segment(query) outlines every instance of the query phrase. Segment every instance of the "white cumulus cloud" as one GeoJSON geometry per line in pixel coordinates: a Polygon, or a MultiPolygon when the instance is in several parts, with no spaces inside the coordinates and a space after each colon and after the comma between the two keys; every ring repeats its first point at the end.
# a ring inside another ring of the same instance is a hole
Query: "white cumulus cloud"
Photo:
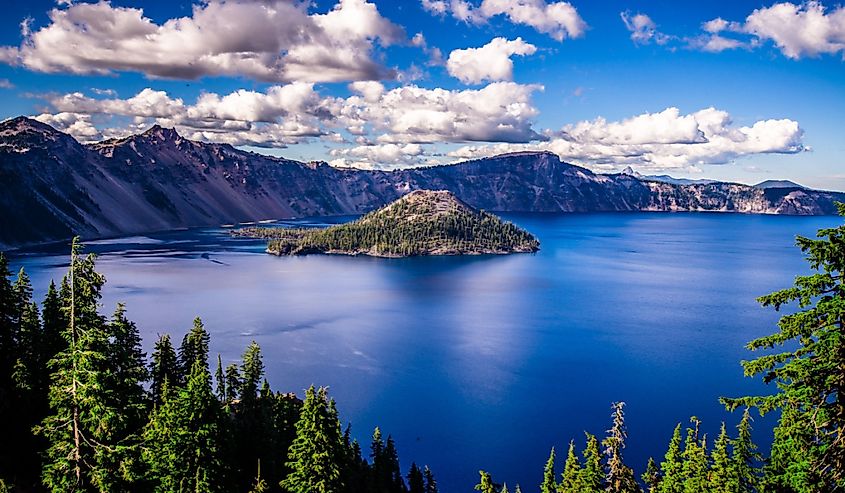
{"type": "Polygon", "coordinates": [[[493,39],[487,44],[478,48],[456,49],[451,52],[447,61],[446,66],[449,74],[465,83],[476,84],[487,81],[511,80],[513,75],[513,62],[510,56],[517,55],[523,56],[534,54],[537,49],[534,45],[527,43],[520,38],[513,40],[499,37],[493,39]]]}
{"type": "Polygon", "coordinates": [[[474,4],[467,0],[422,0],[423,8],[433,13],[440,15],[450,14],[457,19],[465,22],[478,24],[483,23],[496,16],[505,16],[514,24],[526,25],[559,41],[569,38],[577,38],[582,36],[587,29],[587,25],[573,5],[565,1],[560,1],[549,3],[545,0],[484,0],[479,4],[474,4]]]}
{"type": "Polygon", "coordinates": [[[365,0],[340,0],[331,11],[324,14],[307,12],[308,3],[283,0],[252,1],[242,0],[210,0],[194,5],[191,16],[170,19],[160,24],[145,16],[143,9],[114,6],[108,2],[70,4],[65,8],[55,8],[49,12],[49,24],[34,30],[27,22],[22,28],[23,41],[20,46],[0,46],[0,61],[42,72],[65,72],[81,74],[106,74],[117,71],[139,72],[151,77],[193,79],[205,76],[241,76],[263,81],[320,81],[365,80],[392,77],[391,72],[371,57],[375,41],[385,45],[398,42],[404,37],[403,30],[380,15],[375,5],[365,0]]]}

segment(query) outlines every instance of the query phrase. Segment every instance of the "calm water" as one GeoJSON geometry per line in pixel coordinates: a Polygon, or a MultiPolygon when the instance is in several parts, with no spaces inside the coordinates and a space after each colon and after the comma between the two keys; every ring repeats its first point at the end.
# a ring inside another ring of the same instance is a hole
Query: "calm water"
{"type": "MultiPolygon", "coordinates": [[[[171,332],[178,341],[196,315],[201,315],[212,335],[212,351],[222,353],[224,364],[235,360],[253,338],[262,345],[269,381],[278,390],[301,390],[311,384],[328,385],[357,437],[366,443],[374,425],[395,436],[404,468],[412,461],[431,464],[444,492],[472,491],[480,467],[492,472],[495,479],[535,489],[550,447],[556,445],[561,457],[570,438],[583,439],[583,429],[601,435],[609,426],[610,402],[626,400],[629,432],[628,461],[641,472],[649,455],[662,455],[674,424],[695,414],[704,420],[704,430],[714,433],[723,419],[733,426],[739,418],[724,412],[716,397],[765,390],[755,380],[743,378],[738,360],[749,357],[742,344],[773,329],[777,314],[757,306],[754,297],[787,285],[805,266],[793,236],[840,224],[837,217],[804,218],[707,214],[595,214],[587,215],[505,215],[541,238],[540,253],[499,257],[385,259],[334,257],[277,258],[263,253],[263,242],[229,238],[223,230],[193,230],[88,243],[88,250],[100,253],[99,268],[108,278],[103,300],[106,313],[122,300],[141,329],[148,351],[158,333],[171,332]]],[[[64,251],[46,248],[13,257],[13,267],[26,266],[41,297],[51,278],[59,280],[68,266],[64,251]]],[[[771,419],[756,419],[758,441],[768,441],[771,419]]]]}

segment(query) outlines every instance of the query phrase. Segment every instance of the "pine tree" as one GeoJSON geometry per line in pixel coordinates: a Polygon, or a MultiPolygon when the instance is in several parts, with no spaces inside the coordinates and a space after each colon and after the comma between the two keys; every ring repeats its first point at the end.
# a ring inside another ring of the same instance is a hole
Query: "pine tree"
{"type": "MultiPolygon", "coordinates": [[[[17,304],[16,296],[9,278],[10,274],[7,260],[4,254],[0,251],[0,436],[7,437],[14,436],[15,429],[18,425],[15,419],[16,411],[14,407],[16,400],[16,387],[12,379],[17,358],[16,349],[17,327],[14,322],[15,316],[14,312],[17,304]]],[[[18,453],[12,447],[2,446],[0,450],[0,478],[9,479],[12,483],[17,473],[17,463],[18,453]]]]}
{"type": "Polygon", "coordinates": [[[660,470],[653,458],[649,457],[645,473],[641,477],[648,488],[648,493],[656,493],[659,489],[660,482],[662,478],[661,475],[660,470]]]}
{"type": "Polygon", "coordinates": [[[149,377],[145,362],[145,355],[141,348],[141,339],[136,325],[127,319],[124,304],[118,304],[114,314],[107,326],[108,344],[105,350],[107,367],[109,374],[105,382],[109,389],[108,396],[111,400],[109,407],[121,410],[108,416],[107,430],[102,433],[102,441],[110,446],[101,450],[98,458],[106,468],[121,473],[117,478],[108,479],[108,491],[127,490],[132,489],[133,483],[142,479],[144,475],[141,462],[140,451],[141,436],[148,412],[148,400],[143,385],[149,377]]]}
{"type": "Polygon", "coordinates": [[[480,482],[475,486],[475,490],[479,491],[481,493],[498,493],[492,480],[491,476],[488,472],[481,470],[483,471],[479,471],[480,477],[480,482]]]}
{"type": "Polygon", "coordinates": [[[438,488],[436,480],[430,468],[426,465],[424,468],[423,474],[425,481],[425,493],[438,493],[438,488]]]}
{"type": "Polygon", "coordinates": [[[544,468],[543,480],[540,486],[541,493],[555,493],[559,487],[556,482],[555,463],[555,450],[552,446],[549,457],[544,468]]]}
{"type": "MultiPolygon", "coordinates": [[[[43,308],[42,313],[43,327],[42,334],[42,347],[43,359],[46,367],[46,362],[53,358],[60,352],[67,349],[67,341],[62,337],[68,324],[67,318],[63,312],[62,307],[62,301],[56,287],[55,282],[51,281],[46,295],[42,305],[43,308]]],[[[47,375],[45,381],[49,381],[49,375],[47,375]]]]}
{"type": "Polygon", "coordinates": [[[255,401],[261,380],[264,373],[264,366],[259,345],[253,340],[246,350],[242,357],[240,394],[242,403],[249,405],[255,401]]]}
{"type": "Polygon", "coordinates": [[[173,390],[181,386],[181,373],[177,359],[176,351],[172,345],[169,334],[159,335],[159,338],[155,345],[152,357],[152,362],[150,374],[151,382],[151,397],[154,405],[161,405],[163,401],[164,387],[166,386],[173,390]]]}
{"type": "Polygon", "coordinates": [[[325,387],[317,390],[312,386],[307,391],[299,419],[296,425],[296,436],[288,452],[288,466],[291,471],[281,483],[281,487],[292,493],[335,493],[343,491],[340,466],[344,454],[342,436],[337,415],[332,410],[325,387]]]}
{"type": "Polygon", "coordinates": [[[601,461],[601,454],[597,438],[593,434],[586,433],[586,445],[583,456],[584,458],[584,466],[581,470],[579,481],[583,492],[599,492],[604,490],[604,478],[603,467],[601,461]]]}
{"type": "Polygon", "coordinates": [[[627,433],[624,422],[624,402],[617,402],[612,405],[613,412],[612,416],[613,424],[607,436],[603,442],[607,459],[606,490],[610,492],[625,493],[640,492],[640,488],[636,481],[633,470],[624,464],[622,453],[627,437],[627,433]]]}
{"type": "Polygon", "coordinates": [[[730,470],[730,457],[728,449],[730,442],[724,421],[721,426],[719,435],[715,441],[711,457],[712,463],[708,480],[708,491],[715,493],[732,493],[728,486],[730,470]]]}
{"type": "Polygon", "coordinates": [[[200,365],[208,368],[209,362],[208,358],[209,354],[210,335],[205,329],[200,317],[196,317],[193,322],[193,326],[189,332],[183,337],[182,343],[179,349],[179,359],[183,375],[189,375],[195,362],[199,361],[200,365]]]}
{"type": "Polygon", "coordinates": [[[186,491],[201,493],[221,491],[220,478],[224,476],[225,467],[222,462],[223,416],[220,406],[212,391],[210,374],[200,359],[196,359],[185,386],[181,388],[169,388],[169,380],[165,380],[162,391],[162,404],[154,410],[144,433],[145,446],[143,456],[155,486],[154,490],[160,493],[186,491]]]}
{"type": "MultiPolygon", "coordinates": [[[[770,484],[795,485],[800,489],[829,490],[845,488],[845,376],[845,320],[842,314],[845,310],[845,224],[835,228],[819,229],[816,239],[797,236],[797,243],[815,273],[797,277],[793,287],[762,296],[757,300],[764,306],[771,306],[777,309],[796,302],[799,310],[780,317],[779,332],[750,341],[746,347],[750,350],[765,350],[786,346],[788,350],[775,354],[767,354],[743,363],[746,376],[762,375],[765,383],[775,383],[778,391],[770,395],[722,399],[729,410],[741,407],[756,407],[762,414],[781,409],[777,438],[787,442],[773,443],[772,450],[782,458],[787,449],[794,448],[793,456],[807,458],[798,462],[807,466],[805,470],[788,467],[768,470],[770,475],[781,475],[767,479],[770,484]]],[[[837,203],[839,214],[845,217],[845,204],[837,203]]]]}
{"type": "Polygon", "coordinates": [[[574,441],[570,441],[569,447],[562,475],[562,480],[559,486],[559,491],[562,493],[579,493],[581,489],[580,478],[580,461],[576,454],[574,441]]]}
{"type": "Polygon", "coordinates": [[[425,484],[424,480],[423,473],[416,464],[417,463],[412,463],[409,472],[407,476],[408,484],[408,493],[425,493],[425,484]]]}
{"type": "Polygon", "coordinates": [[[110,460],[109,426],[123,411],[115,406],[110,387],[107,349],[109,342],[104,320],[97,312],[101,289],[105,280],[95,269],[95,255],[80,258],[81,247],[76,237],[72,243],[69,279],[69,295],[66,306],[69,324],[65,332],[68,348],[49,362],[54,373],[50,389],[50,413],[36,431],[49,442],[43,473],[44,485],[52,491],[100,490],[106,491],[119,481],[120,471],[109,470],[110,460]]]}
{"type": "Polygon", "coordinates": [[[233,363],[226,367],[225,373],[226,385],[226,402],[230,403],[239,398],[241,383],[241,378],[239,369],[237,364],[233,363]]]}
{"type": "Polygon", "coordinates": [[[662,477],[659,488],[659,493],[683,493],[684,490],[683,485],[684,480],[683,471],[683,464],[681,452],[681,427],[680,423],[674,429],[663,463],[662,461],[660,467],[662,477]]]}
{"type": "Polygon", "coordinates": [[[385,479],[388,481],[388,491],[392,493],[406,493],[406,486],[401,473],[398,455],[395,446],[395,441],[389,434],[385,444],[383,460],[384,468],[387,472],[385,479]]]}
{"type": "Polygon", "coordinates": [[[751,435],[751,418],[748,408],[743,411],[743,416],[737,427],[738,435],[733,444],[728,477],[728,484],[731,491],[737,493],[750,493],[756,491],[758,479],[758,471],[755,464],[759,460],[759,456],[756,452],[757,446],[753,443],[751,435]]]}
{"type": "Polygon", "coordinates": [[[217,364],[215,373],[216,393],[218,400],[224,403],[227,403],[226,394],[226,383],[222,365],[222,359],[220,354],[218,352],[217,359],[217,364]]]}
{"type": "Polygon", "coordinates": [[[708,462],[706,452],[706,438],[699,439],[700,420],[696,417],[692,417],[693,428],[688,428],[682,455],[683,462],[682,466],[683,482],[683,488],[685,493],[707,493],[708,489],[707,474],[708,476],[708,462]]]}

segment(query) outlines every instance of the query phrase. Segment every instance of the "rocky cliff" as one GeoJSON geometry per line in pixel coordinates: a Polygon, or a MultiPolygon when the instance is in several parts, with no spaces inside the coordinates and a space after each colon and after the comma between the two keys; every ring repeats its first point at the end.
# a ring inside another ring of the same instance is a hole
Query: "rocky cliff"
{"type": "Polygon", "coordinates": [[[303,163],[238,150],[228,145],[196,142],[182,138],[173,130],[156,126],[137,136],[85,145],[49,126],[22,116],[0,123],[0,247],[5,248],[39,242],[65,239],[75,234],[93,238],[186,227],[290,217],[366,213],[417,189],[449,190],[470,206],[492,211],[715,211],[782,214],[834,214],[834,200],[845,200],[845,194],[801,189],[761,189],[745,185],[722,183],[679,185],[641,179],[627,174],[599,175],[581,167],[561,162],[556,155],[547,152],[510,154],[449,165],[384,172],[335,168],[323,163],[303,163]]]}

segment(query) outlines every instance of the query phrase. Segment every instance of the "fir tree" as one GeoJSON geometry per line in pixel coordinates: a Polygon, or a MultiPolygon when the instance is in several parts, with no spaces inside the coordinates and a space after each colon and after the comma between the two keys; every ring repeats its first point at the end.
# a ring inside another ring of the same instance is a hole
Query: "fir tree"
{"type": "Polygon", "coordinates": [[[336,414],[332,410],[325,387],[316,390],[312,385],[307,391],[299,419],[296,425],[296,437],[289,449],[287,464],[291,471],[281,483],[281,487],[292,493],[337,493],[343,490],[340,466],[344,452],[340,424],[336,414]]]}
{"type": "Polygon", "coordinates": [[[408,493],[425,493],[425,484],[424,480],[423,473],[420,469],[416,464],[417,463],[412,463],[407,476],[408,484],[408,493]]]}
{"type": "MultiPolygon", "coordinates": [[[[752,341],[746,347],[751,350],[765,350],[786,346],[788,350],[775,354],[767,354],[743,363],[746,376],[761,375],[765,383],[775,383],[778,391],[770,395],[722,399],[730,410],[743,406],[757,407],[762,414],[781,409],[777,438],[772,447],[781,463],[784,455],[806,458],[798,462],[807,466],[806,471],[790,467],[770,468],[768,481],[773,484],[792,485],[798,489],[832,490],[845,487],[845,369],[845,319],[842,315],[845,310],[845,224],[838,227],[818,230],[816,239],[797,236],[797,243],[815,273],[797,277],[793,287],[772,293],[757,299],[763,305],[777,309],[796,302],[798,311],[780,317],[778,332],[752,341]]],[[[837,203],[840,215],[845,216],[845,204],[837,203]]]]}
{"type": "Polygon", "coordinates": [[[52,491],[100,490],[106,491],[119,481],[120,472],[111,470],[109,434],[110,425],[121,416],[121,408],[115,407],[110,387],[107,349],[109,341],[104,321],[97,311],[104,278],[95,271],[95,255],[80,257],[81,247],[76,237],[72,243],[68,298],[66,307],[69,324],[65,332],[68,348],[49,362],[54,373],[50,391],[50,413],[36,431],[49,442],[43,473],[44,485],[52,491]]]}
{"type": "Polygon", "coordinates": [[[714,443],[713,450],[711,454],[712,463],[708,483],[708,491],[715,493],[731,493],[734,491],[729,488],[729,476],[731,472],[731,468],[730,457],[728,448],[730,441],[726,431],[725,423],[723,422],[718,436],[714,443]]]}
{"type": "Polygon", "coordinates": [[[143,456],[155,485],[154,490],[161,493],[187,491],[198,493],[221,491],[220,478],[224,476],[224,465],[221,460],[222,426],[223,417],[219,403],[214,396],[207,367],[203,366],[201,360],[196,359],[185,386],[181,388],[170,388],[167,379],[162,390],[163,404],[154,410],[144,433],[145,446],[143,456]]]}
{"type": "Polygon", "coordinates": [[[636,481],[633,470],[624,464],[622,453],[627,437],[627,433],[624,422],[624,402],[613,403],[612,410],[613,425],[603,443],[607,459],[606,490],[610,492],[625,493],[637,492],[641,491],[636,481]]]}
{"type": "Polygon", "coordinates": [[[579,480],[583,492],[599,492],[604,490],[604,475],[601,460],[601,454],[597,438],[593,434],[586,433],[586,446],[584,452],[584,466],[581,470],[579,480]]]}
{"type": "Polygon", "coordinates": [[[569,447],[562,475],[562,480],[559,486],[559,491],[562,493],[577,493],[581,491],[580,478],[580,461],[575,451],[575,445],[574,441],[570,441],[569,447]]]}
{"type": "Polygon", "coordinates": [[[759,456],[756,452],[757,446],[753,443],[751,435],[751,418],[748,408],[743,411],[743,416],[737,427],[738,435],[733,444],[728,477],[728,484],[731,491],[737,493],[750,493],[756,490],[758,472],[755,464],[759,460],[759,456]]]}
{"type": "Polygon", "coordinates": [[[259,345],[253,340],[246,350],[242,357],[240,394],[242,403],[246,404],[250,404],[255,401],[259,387],[264,371],[264,366],[259,345]]]}
{"type": "Polygon", "coordinates": [[[543,480],[540,486],[541,493],[556,493],[558,486],[556,482],[555,463],[555,450],[552,446],[549,457],[544,468],[543,480]]]}
{"type": "MultiPolygon", "coordinates": [[[[67,348],[67,342],[63,336],[68,324],[67,318],[63,312],[62,307],[62,301],[56,287],[55,282],[51,281],[46,295],[42,305],[43,308],[42,313],[43,327],[42,334],[42,356],[45,364],[59,353],[67,348]]],[[[49,374],[45,380],[49,381],[49,374]]]]}
{"type": "Polygon", "coordinates": [[[423,470],[423,474],[425,482],[425,493],[438,493],[438,488],[436,480],[430,468],[426,465],[423,470]]]}
{"type": "Polygon", "coordinates": [[[659,493],[683,493],[684,487],[683,464],[681,450],[681,426],[679,423],[674,430],[663,462],[661,462],[660,468],[662,477],[659,488],[659,493]]]}
{"type": "Polygon", "coordinates": [[[188,375],[193,367],[194,363],[198,361],[200,365],[208,368],[209,360],[208,362],[210,337],[204,326],[200,317],[196,317],[193,322],[193,326],[189,332],[183,337],[182,343],[179,349],[179,359],[183,375],[188,375]]]}
{"type": "Polygon", "coordinates": [[[150,374],[151,382],[151,396],[154,405],[160,405],[163,401],[163,392],[165,385],[172,390],[181,386],[181,374],[176,353],[168,334],[160,335],[155,345],[152,357],[152,362],[150,374]]]}
{"type": "Polygon", "coordinates": [[[226,402],[230,403],[239,398],[241,383],[241,378],[237,363],[233,363],[226,367],[225,373],[226,387],[226,402]]]}
{"type": "Polygon", "coordinates": [[[683,491],[686,493],[706,493],[708,489],[707,474],[708,476],[708,461],[706,453],[706,438],[699,439],[700,419],[693,417],[690,419],[694,426],[688,429],[682,454],[683,491]]]}
{"type": "MultiPolygon", "coordinates": [[[[17,425],[15,416],[16,387],[12,379],[17,358],[16,347],[17,327],[14,322],[14,312],[17,301],[10,278],[8,262],[4,254],[0,251],[0,436],[7,437],[13,436],[17,425]]],[[[8,479],[12,482],[17,473],[15,465],[17,456],[17,452],[12,447],[4,446],[0,448],[0,478],[8,479]]]]}
{"type": "Polygon", "coordinates": [[[216,393],[218,400],[224,403],[227,403],[226,394],[226,383],[222,365],[222,359],[220,354],[218,352],[217,359],[217,364],[215,373],[216,393]]]}
{"type": "Polygon", "coordinates": [[[481,493],[498,493],[492,480],[491,476],[488,472],[481,470],[483,471],[479,471],[480,477],[480,482],[475,486],[475,490],[479,491],[481,493]]]}
{"type": "Polygon", "coordinates": [[[653,458],[649,457],[645,473],[641,477],[648,488],[648,493],[656,493],[659,489],[660,482],[662,478],[661,475],[660,470],[653,458]]]}

